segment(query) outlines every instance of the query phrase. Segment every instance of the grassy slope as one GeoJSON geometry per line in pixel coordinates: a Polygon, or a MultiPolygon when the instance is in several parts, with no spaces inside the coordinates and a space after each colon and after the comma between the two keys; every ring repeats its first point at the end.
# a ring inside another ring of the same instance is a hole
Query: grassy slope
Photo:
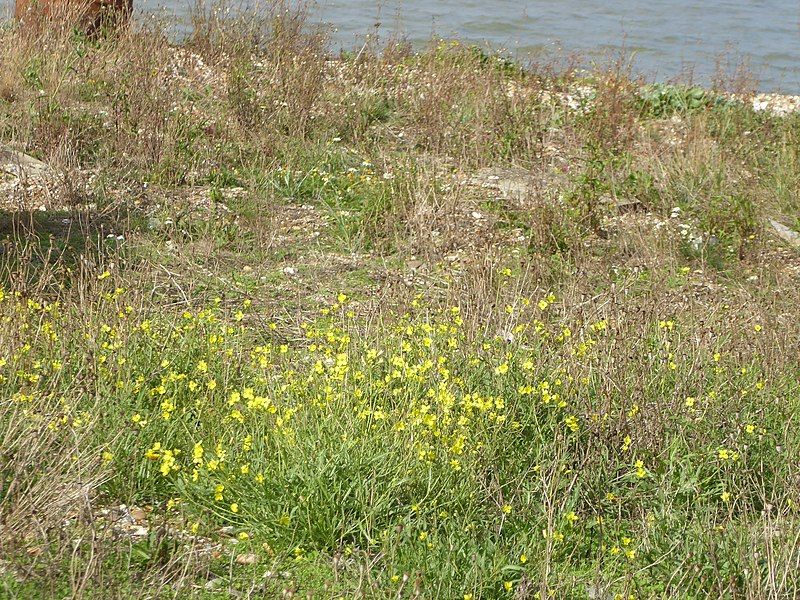
{"type": "Polygon", "coordinates": [[[31,41],[8,29],[1,34],[0,139],[48,161],[55,174],[40,186],[14,190],[0,215],[5,238],[0,316],[0,459],[0,594],[11,597],[227,597],[235,591],[246,596],[506,598],[561,597],[792,597],[797,591],[797,430],[798,255],[771,238],[763,223],[771,217],[797,227],[799,117],[775,118],[697,91],[661,86],[643,92],[619,67],[582,76],[515,64],[451,42],[414,55],[397,46],[329,62],[319,37],[306,33],[301,14],[267,11],[263,18],[237,24],[206,18],[185,48],[170,47],[156,30],[95,42],[67,35],[31,41]],[[119,503],[146,508],[137,518],[141,537],[111,525],[119,503]]]}

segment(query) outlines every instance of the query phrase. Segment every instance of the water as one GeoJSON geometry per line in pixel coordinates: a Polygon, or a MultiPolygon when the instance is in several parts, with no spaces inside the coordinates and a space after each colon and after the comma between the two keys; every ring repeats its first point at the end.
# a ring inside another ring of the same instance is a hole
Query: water
{"type": "Polygon", "coordinates": [[[693,71],[696,82],[708,82],[715,73],[720,56],[734,65],[745,59],[761,90],[800,93],[800,2],[793,0],[574,0],[541,1],[409,0],[385,2],[381,7],[368,0],[322,0],[318,12],[320,18],[336,26],[335,42],[346,47],[380,21],[389,30],[403,30],[411,42],[425,42],[432,34],[486,43],[496,48],[506,48],[521,56],[543,51],[577,51],[596,58],[616,53],[623,47],[634,54],[634,69],[652,80],[664,81],[693,71]]]}
{"type": "MultiPolygon", "coordinates": [[[[400,33],[413,43],[421,46],[434,35],[482,44],[497,49],[506,49],[521,58],[548,53],[554,56],[578,51],[590,61],[613,55],[623,48],[634,56],[634,70],[652,80],[663,81],[691,75],[696,82],[707,83],[717,70],[720,57],[724,58],[728,72],[744,60],[761,90],[800,94],[800,2],[796,0],[584,0],[528,1],[496,0],[482,2],[474,0],[390,0],[380,3],[369,0],[318,0],[313,17],[332,26],[332,43],[336,49],[360,47],[366,34],[377,31],[382,36],[400,33]]],[[[181,18],[185,16],[189,0],[165,4],[166,10],[181,18]]],[[[164,4],[163,0],[134,0],[138,9],[151,11],[164,4]]],[[[10,0],[0,0],[0,14],[9,11],[10,0]]]]}

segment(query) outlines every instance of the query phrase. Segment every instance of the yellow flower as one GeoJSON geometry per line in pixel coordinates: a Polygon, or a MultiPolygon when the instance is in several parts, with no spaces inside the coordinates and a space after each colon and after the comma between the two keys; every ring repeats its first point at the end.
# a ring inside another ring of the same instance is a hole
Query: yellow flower
{"type": "Polygon", "coordinates": [[[723,491],[720,496],[721,500],[726,503],[730,501],[731,495],[728,491],[723,491]]]}
{"type": "Polygon", "coordinates": [[[237,503],[232,503],[230,506],[230,508],[231,512],[236,513],[240,512],[239,511],[239,507],[237,503]]]}
{"type": "Polygon", "coordinates": [[[162,454],[160,453],[161,447],[161,442],[155,442],[151,448],[146,451],[145,456],[147,458],[150,460],[158,460],[162,454]]]}
{"type": "Polygon", "coordinates": [[[238,537],[238,539],[242,541],[246,541],[250,539],[250,537],[248,533],[246,532],[240,532],[237,537],[238,537]]]}
{"type": "Polygon", "coordinates": [[[175,457],[179,452],[178,450],[173,451],[169,450],[164,450],[161,459],[162,461],[159,469],[161,474],[165,477],[169,475],[171,471],[179,469],[175,457]]]}
{"type": "Polygon", "coordinates": [[[193,461],[195,464],[202,465],[203,460],[204,450],[201,442],[196,442],[193,448],[193,461]]]}
{"type": "Polygon", "coordinates": [[[528,561],[528,556],[527,558],[526,554],[523,554],[521,556],[520,554],[519,562],[522,564],[526,564],[528,561]]]}
{"type": "Polygon", "coordinates": [[[103,280],[109,277],[110,277],[111,273],[110,272],[106,270],[97,277],[98,280],[103,280]]]}
{"type": "Polygon", "coordinates": [[[503,585],[506,592],[511,592],[513,589],[513,583],[510,581],[505,581],[503,585]]]}
{"type": "Polygon", "coordinates": [[[110,462],[114,459],[114,455],[110,452],[105,450],[102,454],[102,458],[104,462],[110,462]]]}
{"type": "Polygon", "coordinates": [[[512,509],[511,505],[505,504],[502,508],[502,512],[505,514],[511,514],[512,510],[512,509]]]}

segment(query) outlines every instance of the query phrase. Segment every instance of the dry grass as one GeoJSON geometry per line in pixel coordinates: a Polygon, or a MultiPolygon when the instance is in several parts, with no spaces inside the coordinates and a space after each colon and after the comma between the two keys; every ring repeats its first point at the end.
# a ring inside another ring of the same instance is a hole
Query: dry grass
{"type": "MultiPolygon", "coordinates": [[[[0,590],[12,597],[182,597],[245,596],[514,598],[555,597],[795,597],[800,547],[795,531],[800,498],[795,427],[800,257],[765,228],[769,217],[798,229],[798,116],[772,117],[716,94],[677,87],[643,88],[620,59],[587,75],[549,65],[523,65],[453,42],[437,41],[418,54],[399,43],[338,57],[327,52],[324,32],[308,27],[306,11],[275,2],[237,19],[226,6],[195,6],[192,37],[178,47],[151,20],[115,35],[90,39],[63,30],[23,37],[11,26],[0,31],[0,141],[44,160],[50,169],[42,178],[2,171],[0,331],[0,517],[0,590]],[[249,386],[268,390],[282,422],[226,401],[249,386]],[[138,537],[111,518],[120,504],[144,506],[138,537]],[[483,421],[465,410],[467,393],[503,399],[483,421]],[[183,381],[199,374],[214,380],[201,411],[183,381]],[[203,463],[225,452],[236,457],[231,477],[203,463]],[[193,481],[193,447],[200,442],[206,454],[193,481]],[[267,372],[253,371],[265,345],[272,352],[267,372]],[[174,385],[175,408],[163,403],[159,386],[174,385]],[[223,325],[227,356],[209,340],[223,325]],[[430,367],[398,367],[396,352],[430,367]],[[251,455],[239,448],[248,434],[258,443],[251,455]],[[543,399],[558,386],[566,404],[543,399]],[[261,471],[266,492],[248,479],[261,471]]],[[[716,86],[743,95],[747,78],[739,72],[716,86]]]]}

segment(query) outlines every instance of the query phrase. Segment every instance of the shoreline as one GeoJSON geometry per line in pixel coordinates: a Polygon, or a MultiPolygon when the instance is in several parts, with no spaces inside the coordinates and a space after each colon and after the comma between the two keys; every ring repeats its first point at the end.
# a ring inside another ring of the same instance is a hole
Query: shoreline
{"type": "MultiPolygon", "coordinates": [[[[456,39],[467,45],[472,45],[493,54],[511,54],[514,60],[526,61],[530,56],[544,57],[546,62],[558,59],[569,62],[570,57],[585,57],[586,61],[608,61],[612,56],[617,57],[626,52],[624,44],[616,48],[601,43],[594,47],[566,50],[560,42],[554,41],[525,50],[518,50],[519,44],[499,43],[483,39],[457,35],[439,38],[432,30],[430,39],[417,35],[411,36],[414,52],[424,52],[429,45],[437,40],[446,41],[456,39]]],[[[160,19],[169,23],[174,35],[180,38],[190,35],[191,26],[187,15],[178,17],[176,11],[164,7],[154,8],[140,8],[135,11],[135,20],[140,24],[160,19]]],[[[658,72],[658,64],[636,69],[635,78],[641,77],[655,84],[673,84],[708,88],[707,82],[685,83],[680,80],[684,73],[693,73],[696,63],[682,61],[680,71],[670,75],[653,78],[649,73],[658,72]]],[[[328,49],[333,55],[340,51],[355,52],[365,43],[376,38],[374,27],[366,25],[361,33],[350,32],[347,39],[334,35],[329,38],[328,49]]],[[[0,27],[8,27],[13,21],[13,0],[9,0],[4,15],[0,12],[0,27]]],[[[310,20],[309,24],[317,30],[338,32],[337,24],[323,20],[317,21],[310,20]]],[[[756,91],[758,95],[769,97],[800,97],[800,90],[796,93],[770,91],[756,91]]],[[[385,40],[406,40],[409,36],[385,29],[378,34],[385,40]]],[[[749,64],[751,57],[746,54],[736,54],[733,58],[740,66],[749,64]]],[[[626,59],[633,59],[643,48],[635,48],[625,53],[626,59]]],[[[706,80],[714,76],[709,62],[703,76],[706,80]]],[[[181,45],[184,40],[170,39],[177,45],[181,45]]],[[[670,62],[668,52],[664,62],[670,62]]],[[[781,84],[775,84],[772,88],[779,88],[781,84]]],[[[719,63],[721,59],[718,55],[715,62],[719,63]]],[[[783,107],[786,103],[779,102],[783,107]]]]}

